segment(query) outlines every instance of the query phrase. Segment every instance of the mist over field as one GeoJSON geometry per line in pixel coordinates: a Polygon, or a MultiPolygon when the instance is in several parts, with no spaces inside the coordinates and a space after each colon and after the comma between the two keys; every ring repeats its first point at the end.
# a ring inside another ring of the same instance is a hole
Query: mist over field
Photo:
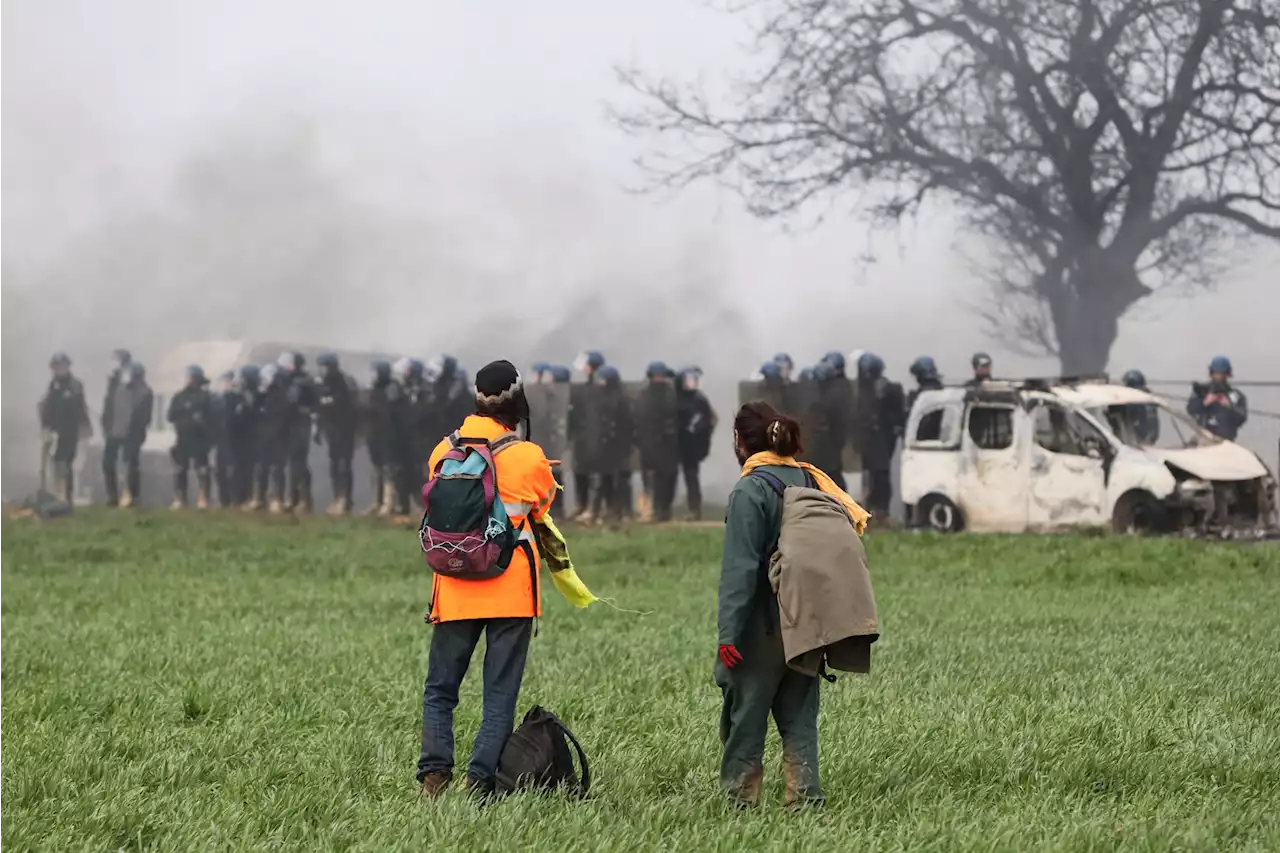
{"type": "MultiPolygon", "coordinates": [[[[54,349],[70,351],[97,417],[108,352],[122,345],[151,365],[176,343],[208,339],[276,340],[431,356],[448,350],[472,371],[491,358],[569,362],[581,348],[599,348],[632,379],[650,359],[700,364],[721,417],[730,416],[737,382],[778,349],[810,364],[828,349],[877,351],[900,382],[912,357],[928,351],[948,376],[961,377],[975,348],[993,352],[1001,375],[1050,374],[1056,363],[1015,354],[984,333],[967,306],[985,293],[959,255],[974,252],[944,209],[895,234],[876,234],[843,210],[827,210],[822,224],[753,221],[733,196],[708,185],[676,197],[630,193],[640,180],[631,160],[641,149],[604,120],[605,103],[625,99],[612,65],[633,60],[664,73],[696,79],[742,61],[739,22],[689,0],[661,0],[628,6],[572,0],[543,3],[279,2],[202,4],[145,0],[109,3],[28,0],[5,4],[3,35],[3,459],[7,497],[15,477],[34,473],[35,408],[54,349]]],[[[1138,365],[1152,378],[1199,379],[1211,355],[1228,353],[1240,379],[1280,379],[1278,251],[1260,243],[1241,247],[1241,266],[1211,294],[1154,296],[1127,317],[1110,365],[1113,374],[1138,365]]],[[[1274,466],[1278,421],[1257,416],[1245,439],[1274,466]]],[[[734,470],[724,431],[707,475],[713,490],[727,486],[734,470]]],[[[1250,391],[1256,409],[1280,412],[1280,392],[1250,391]]]]}

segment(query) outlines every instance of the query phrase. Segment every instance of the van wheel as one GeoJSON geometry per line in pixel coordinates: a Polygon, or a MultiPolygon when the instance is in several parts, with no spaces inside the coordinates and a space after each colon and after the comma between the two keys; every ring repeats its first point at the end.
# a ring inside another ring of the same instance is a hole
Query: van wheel
{"type": "Polygon", "coordinates": [[[1168,515],[1164,506],[1151,494],[1142,491],[1124,493],[1118,501],[1113,512],[1112,526],[1115,533],[1129,535],[1151,535],[1166,531],[1168,527],[1168,515]]]}
{"type": "Polygon", "coordinates": [[[940,533],[951,533],[963,530],[964,524],[962,513],[952,501],[943,495],[933,494],[924,497],[918,504],[916,510],[916,516],[920,527],[940,533]]]}

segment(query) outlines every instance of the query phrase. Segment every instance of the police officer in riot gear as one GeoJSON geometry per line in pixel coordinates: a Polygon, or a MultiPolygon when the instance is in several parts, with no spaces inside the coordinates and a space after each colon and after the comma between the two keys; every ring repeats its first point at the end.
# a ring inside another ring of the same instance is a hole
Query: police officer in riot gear
{"type": "Polygon", "coordinates": [[[214,450],[215,456],[213,467],[213,475],[218,494],[219,505],[223,508],[228,508],[236,503],[233,494],[233,484],[235,463],[232,451],[230,429],[230,413],[235,404],[237,396],[236,385],[236,371],[228,370],[219,375],[217,387],[211,395],[213,418],[214,450]]]}
{"type": "Polygon", "coordinates": [[[107,506],[117,506],[119,502],[119,483],[117,469],[118,460],[124,449],[124,435],[128,430],[127,395],[120,391],[127,386],[130,375],[131,354],[125,349],[115,349],[112,354],[100,422],[104,441],[102,467],[107,506]]]}
{"type": "Polygon", "coordinates": [[[397,432],[402,438],[399,444],[401,456],[396,463],[397,475],[394,515],[407,515],[426,479],[425,469],[431,450],[440,439],[458,427],[453,426],[439,436],[431,437],[435,430],[443,428],[450,422],[450,401],[448,395],[458,381],[456,362],[449,369],[455,371],[454,377],[445,388],[445,397],[438,406],[435,399],[436,385],[427,381],[425,367],[419,359],[406,357],[399,360],[392,368],[403,392],[402,404],[393,411],[401,419],[397,432]]]}
{"type": "Polygon", "coordinates": [[[278,362],[263,366],[261,371],[262,387],[261,414],[260,424],[263,465],[267,478],[263,493],[267,498],[268,511],[276,514],[284,512],[287,496],[287,478],[291,435],[290,406],[287,393],[291,383],[290,374],[283,370],[278,362]]]}
{"type": "Polygon", "coordinates": [[[633,409],[616,368],[605,364],[597,372],[600,390],[597,402],[600,435],[597,450],[599,484],[593,501],[593,514],[596,521],[606,520],[619,521],[627,512],[624,477],[630,477],[630,462],[635,433],[633,409]]]}
{"type": "Polygon", "coordinates": [[[284,443],[284,456],[288,477],[288,499],[280,509],[308,512],[312,509],[311,471],[309,465],[309,457],[315,405],[315,382],[305,369],[305,358],[299,353],[284,353],[277,362],[284,385],[284,401],[282,435],[284,443]]]}
{"type": "Polygon", "coordinates": [[[977,387],[991,380],[993,363],[990,355],[984,352],[977,352],[972,356],[971,363],[973,371],[973,377],[966,383],[966,387],[977,387]]]}
{"type": "Polygon", "coordinates": [[[198,492],[197,506],[200,510],[208,508],[210,485],[209,455],[216,437],[212,396],[207,389],[208,381],[201,367],[196,364],[186,368],[187,385],[171,399],[166,419],[175,426],[176,441],[170,452],[174,467],[173,474],[174,499],[170,509],[182,509],[188,505],[188,472],[193,466],[196,472],[198,492]]]}
{"type": "Polygon", "coordinates": [[[224,399],[226,429],[231,467],[229,478],[230,503],[248,509],[256,499],[257,507],[262,506],[262,492],[255,494],[255,486],[258,481],[258,467],[261,459],[259,422],[261,399],[259,366],[250,364],[242,367],[233,381],[232,390],[224,399]]]}
{"type": "Polygon", "coordinates": [[[854,428],[867,485],[867,503],[869,508],[883,518],[888,518],[892,494],[890,471],[893,458],[904,423],[904,400],[901,386],[883,377],[885,365],[880,357],[870,352],[863,352],[857,364],[858,392],[854,428]]]}
{"type": "Polygon", "coordinates": [[[74,478],[73,467],[79,441],[90,436],[92,431],[83,385],[71,372],[71,360],[66,353],[58,352],[53,355],[50,361],[52,376],[45,394],[39,402],[38,412],[43,435],[41,467],[42,487],[46,487],[44,475],[48,462],[52,461],[53,471],[52,481],[46,488],[67,503],[72,503],[74,492],[74,478]]]}
{"type": "Polygon", "coordinates": [[[847,490],[843,473],[843,452],[850,439],[850,418],[852,414],[852,388],[845,374],[846,365],[845,356],[836,350],[825,355],[814,371],[817,390],[812,447],[809,452],[813,464],[827,474],[840,489],[847,490]]]}
{"type": "Polygon", "coordinates": [[[430,404],[434,412],[433,424],[427,439],[427,456],[438,440],[457,430],[474,409],[474,395],[466,372],[453,355],[443,354],[426,366],[425,375],[430,384],[430,404]]]}
{"type": "Polygon", "coordinates": [[[718,418],[707,397],[700,388],[702,370],[695,366],[688,366],[677,373],[677,410],[679,434],[680,467],[685,483],[688,510],[693,520],[700,520],[702,513],[702,493],[700,481],[700,466],[709,454],[712,434],[718,422],[718,418]]]}
{"type": "Polygon", "coordinates": [[[359,390],[353,377],[342,371],[337,353],[325,352],[316,359],[320,374],[316,377],[317,405],[317,439],[328,445],[329,469],[332,498],[328,513],[332,515],[347,515],[352,509],[353,477],[353,465],[358,419],[358,400],[359,390]]]}
{"type": "Polygon", "coordinates": [[[649,364],[646,373],[647,382],[640,394],[636,415],[636,436],[640,457],[642,483],[645,497],[642,517],[649,516],[655,521],[664,522],[671,519],[680,462],[678,404],[673,372],[664,362],[654,361],[649,364]]]}
{"type": "Polygon", "coordinates": [[[576,393],[572,396],[568,427],[569,439],[572,447],[573,487],[575,505],[574,520],[586,520],[591,514],[593,486],[601,472],[599,448],[602,438],[599,405],[600,390],[598,377],[606,362],[602,352],[592,350],[582,353],[574,365],[584,376],[584,385],[574,389],[576,393]]]}
{"type": "Polygon", "coordinates": [[[794,372],[794,362],[791,356],[785,352],[779,352],[773,357],[772,362],[777,366],[779,375],[783,383],[787,383],[791,382],[794,372]]]}
{"type": "Polygon", "coordinates": [[[113,355],[113,369],[109,378],[102,419],[104,438],[103,463],[104,482],[109,506],[131,507],[141,501],[141,452],[153,414],[154,396],[146,380],[144,366],[132,360],[127,350],[117,350],[113,355]],[[125,468],[125,489],[119,490],[117,461],[123,461],[125,468]]]}
{"type": "MultiPolygon", "coordinates": [[[[1160,425],[1158,407],[1153,404],[1135,404],[1123,406],[1126,416],[1133,430],[1135,439],[1139,445],[1153,445],[1158,441],[1160,433],[1160,425]]],[[[1122,382],[1125,386],[1150,393],[1143,371],[1131,368],[1122,375],[1122,382]]]]}
{"type": "Polygon", "coordinates": [[[917,382],[917,387],[913,389],[907,397],[905,407],[904,416],[908,418],[917,398],[922,391],[942,389],[943,385],[934,360],[931,356],[924,355],[915,359],[908,370],[917,382]]]}
{"type": "Polygon", "coordinates": [[[1192,392],[1187,404],[1187,411],[1200,425],[1219,438],[1234,441],[1243,425],[1248,420],[1248,404],[1246,396],[1229,383],[1233,372],[1230,360],[1224,354],[1213,357],[1209,366],[1210,379],[1208,383],[1193,383],[1192,392]]]}
{"type": "Polygon", "coordinates": [[[376,360],[371,364],[372,379],[364,415],[364,428],[373,476],[373,503],[364,514],[385,516],[391,514],[396,500],[397,460],[401,453],[398,431],[403,420],[404,393],[399,381],[394,378],[391,364],[384,360],[376,360]]]}

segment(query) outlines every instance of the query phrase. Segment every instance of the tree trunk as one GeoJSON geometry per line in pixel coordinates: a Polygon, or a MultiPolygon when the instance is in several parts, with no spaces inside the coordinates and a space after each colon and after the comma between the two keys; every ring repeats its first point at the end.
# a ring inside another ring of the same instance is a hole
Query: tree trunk
{"type": "Polygon", "coordinates": [[[1118,335],[1118,322],[1131,306],[1149,293],[1134,271],[1131,263],[1117,262],[1102,255],[1079,264],[1050,301],[1062,376],[1091,375],[1105,373],[1109,361],[1111,349],[1118,335]]]}

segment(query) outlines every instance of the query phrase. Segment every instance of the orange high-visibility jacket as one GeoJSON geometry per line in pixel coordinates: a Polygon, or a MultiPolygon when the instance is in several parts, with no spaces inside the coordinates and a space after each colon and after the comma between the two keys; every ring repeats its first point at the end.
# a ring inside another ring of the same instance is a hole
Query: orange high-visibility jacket
{"type": "MultiPolygon", "coordinates": [[[[484,580],[466,580],[440,576],[434,576],[430,615],[432,623],[470,619],[532,617],[541,615],[539,568],[540,562],[533,534],[525,522],[527,517],[540,518],[549,508],[555,496],[557,487],[550,465],[541,448],[532,442],[523,441],[510,446],[495,457],[498,498],[502,500],[511,523],[530,547],[517,547],[506,571],[497,577],[484,580]],[[529,562],[528,553],[533,553],[533,566],[529,562]]],[[[493,440],[510,431],[501,424],[480,414],[466,418],[458,433],[463,437],[493,440]]],[[[435,448],[430,457],[429,470],[433,472],[440,460],[452,447],[446,437],[435,448]]]]}

